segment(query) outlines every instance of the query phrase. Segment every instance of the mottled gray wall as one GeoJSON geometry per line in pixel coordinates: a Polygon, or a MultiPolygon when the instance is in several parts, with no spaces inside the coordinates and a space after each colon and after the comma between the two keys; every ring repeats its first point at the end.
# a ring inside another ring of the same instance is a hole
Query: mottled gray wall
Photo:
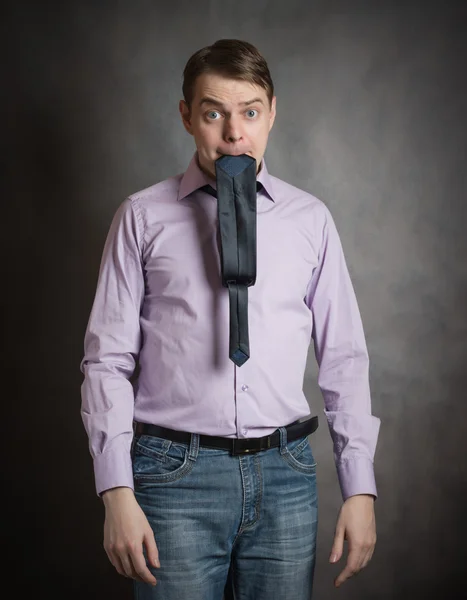
{"type": "Polygon", "coordinates": [[[393,599],[447,597],[460,588],[466,532],[467,343],[466,120],[465,50],[466,14],[452,2],[274,1],[90,2],[12,3],[5,21],[3,147],[8,170],[2,208],[3,265],[11,286],[2,295],[5,319],[3,416],[7,442],[3,460],[8,511],[3,514],[10,526],[4,542],[14,571],[3,569],[4,580],[12,577],[17,597],[131,598],[131,583],[115,573],[102,548],[103,508],[95,495],[91,461],[79,413],[83,335],[93,297],[102,246],[113,213],[126,195],[184,170],[195,148],[178,117],[183,65],[194,51],[223,37],[238,37],[255,43],[268,60],[278,95],[278,115],[265,156],[271,173],[315,194],[327,204],[336,220],[359,301],[371,357],[373,411],[383,420],[376,455],[378,544],[372,561],[365,571],[334,592],[331,579],[342,568],[326,564],[341,501],[311,348],[305,390],[313,411],[321,414],[321,427],[312,439],[319,466],[320,527],[314,598],[393,599]]]}

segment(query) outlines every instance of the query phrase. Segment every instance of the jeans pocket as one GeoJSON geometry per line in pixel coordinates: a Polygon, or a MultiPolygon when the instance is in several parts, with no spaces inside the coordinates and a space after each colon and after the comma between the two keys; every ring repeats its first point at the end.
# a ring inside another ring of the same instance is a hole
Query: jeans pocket
{"type": "Polygon", "coordinates": [[[188,474],[193,468],[195,460],[189,458],[189,450],[188,446],[154,436],[142,435],[135,438],[133,445],[132,465],[134,482],[135,486],[154,485],[158,483],[163,484],[177,481],[188,474]]]}
{"type": "Polygon", "coordinates": [[[295,470],[305,474],[312,475],[316,474],[316,468],[317,464],[315,459],[307,436],[304,436],[287,443],[287,451],[281,455],[284,461],[295,470]]]}

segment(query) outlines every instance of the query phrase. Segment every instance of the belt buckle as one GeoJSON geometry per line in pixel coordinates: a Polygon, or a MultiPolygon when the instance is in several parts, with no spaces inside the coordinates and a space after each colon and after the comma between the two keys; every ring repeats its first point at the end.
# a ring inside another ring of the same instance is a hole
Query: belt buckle
{"type": "Polygon", "coordinates": [[[251,454],[259,452],[263,450],[269,449],[271,447],[270,442],[271,444],[270,436],[267,436],[264,444],[261,440],[259,448],[251,449],[248,448],[242,449],[239,448],[239,442],[249,438],[244,438],[240,439],[234,438],[232,440],[232,455],[234,456],[246,454],[251,454]]]}

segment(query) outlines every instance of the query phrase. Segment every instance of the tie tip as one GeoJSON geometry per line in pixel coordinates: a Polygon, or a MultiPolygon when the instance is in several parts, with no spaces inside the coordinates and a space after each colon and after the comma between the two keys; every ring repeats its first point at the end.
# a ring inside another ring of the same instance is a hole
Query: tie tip
{"type": "Polygon", "coordinates": [[[241,366],[248,360],[249,356],[239,349],[237,349],[230,357],[237,366],[241,366]]]}

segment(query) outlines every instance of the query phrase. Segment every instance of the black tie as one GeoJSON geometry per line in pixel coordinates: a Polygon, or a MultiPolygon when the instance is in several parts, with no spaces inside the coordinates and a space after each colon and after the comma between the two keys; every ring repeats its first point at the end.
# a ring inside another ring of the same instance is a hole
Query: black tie
{"type": "Polygon", "coordinates": [[[256,180],[256,160],[246,154],[238,156],[224,155],[215,161],[217,193],[209,184],[199,188],[218,198],[218,214],[221,243],[221,261],[222,283],[229,291],[230,313],[230,332],[229,357],[238,366],[242,366],[250,356],[249,345],[248,320],[248,287],[255,284],[256,278],[256,193],[264,186],[256,180]]]}

